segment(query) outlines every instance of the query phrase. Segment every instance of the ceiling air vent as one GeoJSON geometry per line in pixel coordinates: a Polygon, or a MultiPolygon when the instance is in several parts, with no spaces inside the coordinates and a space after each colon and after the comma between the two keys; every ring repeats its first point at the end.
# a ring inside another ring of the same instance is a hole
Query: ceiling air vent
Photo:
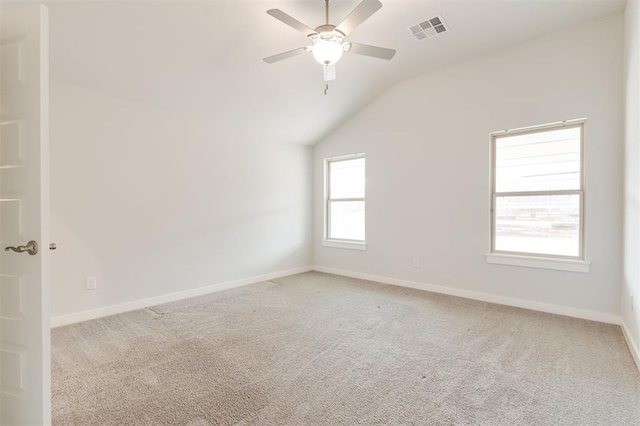
{"type": "Polygon", "coordinates": [[[423,22],[410,26],[409,29],[414,37],[418,40],[422,40],[436,36],[445,32],[449,30],[448,26],[441,15],[438,15],[423,22]]]}

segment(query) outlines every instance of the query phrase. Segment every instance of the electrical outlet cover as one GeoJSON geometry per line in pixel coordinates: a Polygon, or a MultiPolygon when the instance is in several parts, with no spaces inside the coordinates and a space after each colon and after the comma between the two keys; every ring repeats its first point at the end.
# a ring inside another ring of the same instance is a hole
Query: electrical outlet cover
{"type": "Polygon", "coordinates": [[[92,290],[96,288],[97,286],[97,282],[96,277],[87,277],[85,280],[85,289],[88,290],[92,290]]]}

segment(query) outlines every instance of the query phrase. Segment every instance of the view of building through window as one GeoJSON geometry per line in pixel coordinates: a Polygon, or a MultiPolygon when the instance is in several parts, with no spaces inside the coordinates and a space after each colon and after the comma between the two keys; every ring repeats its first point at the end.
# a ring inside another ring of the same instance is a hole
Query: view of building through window
{"type": "Polygon", "coordinates": [[[493,251],[574,257],[582,257],[582,205],[583,199],[582,176],[582,139],[583,123],[512,134],[507,133],[494,136],[493,207],[493,251]]]}
{"type": "Polygon", "coordinates": [[[327,231],[326,235],[328,239],[359,241],[365,241],[365,158],[361,155],[344,159],[327,160],[327,210],[326,221],[327,231]]]}

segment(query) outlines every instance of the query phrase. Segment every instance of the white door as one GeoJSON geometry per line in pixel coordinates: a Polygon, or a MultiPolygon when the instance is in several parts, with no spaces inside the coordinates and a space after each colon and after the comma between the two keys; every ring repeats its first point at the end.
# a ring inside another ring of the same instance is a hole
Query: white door
{"type": "Polygon", "coordinates": [[[48,165],[48,10],[42,4],[1,14],[0,19],[0,424],[49,424],[51,419],[49,302],[48,165]],[[24,246],[33,239],[40,247],[36,254],[10,251],[5,248],[24,246]]]}

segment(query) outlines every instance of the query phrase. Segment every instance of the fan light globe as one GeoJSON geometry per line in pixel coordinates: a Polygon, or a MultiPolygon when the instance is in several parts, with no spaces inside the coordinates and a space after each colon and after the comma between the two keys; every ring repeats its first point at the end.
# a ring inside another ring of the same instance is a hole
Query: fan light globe
{"type": "Polygon", "coordinates": [[[337,41],[333,40],[319,40],[313,44],[312,51],[314,57],[317,62],[324,65],[332,65],[338,62],[342,56],[343,52],[343,48],[341,44],[337,41]]]}

